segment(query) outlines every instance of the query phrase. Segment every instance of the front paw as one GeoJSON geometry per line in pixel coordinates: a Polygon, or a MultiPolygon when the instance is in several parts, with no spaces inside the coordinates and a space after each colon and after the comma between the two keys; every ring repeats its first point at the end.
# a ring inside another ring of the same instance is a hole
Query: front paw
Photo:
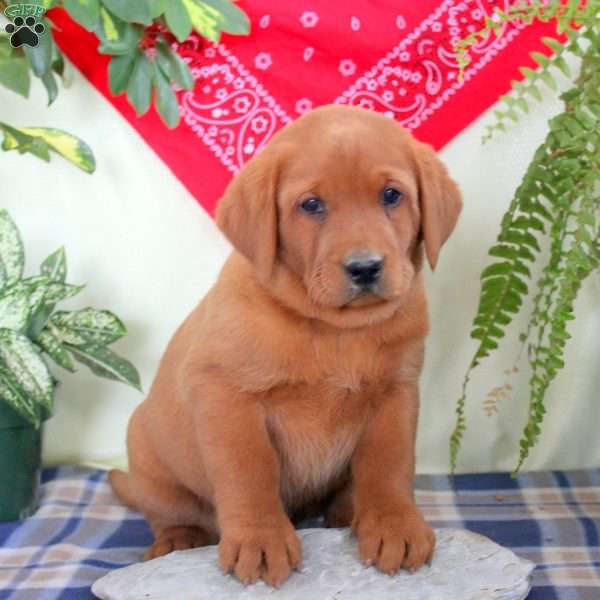
{"type": "Polygon", "coordinates": [[[431,559],[435,544],[435,535],[433,531],[424,520],[419,510],[413,505],[404,508],[385,512],[369,509],[362,511],[355,516],[352,527],[358,538],[360,556],[367,565],[375,564],[379,570],[391,575],[395,574],[401,567],[411,571],[415,570],[431,559]]]}
{"type": "Polygon", "coordinates": [[[222,569],[226,572],[233,571],[240,581],[246,585],[254,582],[261,577],[266,583],[274,587],[278,587],[289,577],[291,570],[297,566],[301,558],[301,549],[300,542],[293,526],[285,515],[267,523],[262,522],[252,523],[230,524],[224,527],[219,545],[219,558],[222,569]]]}

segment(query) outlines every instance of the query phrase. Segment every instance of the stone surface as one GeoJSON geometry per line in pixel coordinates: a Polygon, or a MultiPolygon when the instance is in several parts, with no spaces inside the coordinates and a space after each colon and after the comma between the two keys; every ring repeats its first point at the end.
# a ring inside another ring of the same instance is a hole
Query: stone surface
{"type": "Polygon", "coordinates": [[[530,588],[530,578],[534,565],[486,538],[466,531],[447,529],[436,530],[437,542],[435,554],[431,566],[425,566],[413,574],[402,571],[393,577],[381,573],[373,567],[367,568],[359,562],[355,540],[346,529],[305,529],[298,532],[302,540],[303,558],[300,568],[278,591],[260,582],[245,588],[231,575],[224,575],[218,566],[215,546],[177,552],[148,562],[136,564],[110,573],[96,582],[91,590],[102,600],[219,600],[226,599],[249,600],[359,600],[363,599],[444,600],[524,600],[530,588]]]}

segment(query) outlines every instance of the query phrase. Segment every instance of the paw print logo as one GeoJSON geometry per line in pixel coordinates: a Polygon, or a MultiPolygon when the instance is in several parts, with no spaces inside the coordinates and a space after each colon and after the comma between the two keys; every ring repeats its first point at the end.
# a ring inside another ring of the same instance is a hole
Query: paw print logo
{"type": "Polygon", "coordinates": [[[17,15],[12,22],[5,25],[4,29],[6,33],[10,35],[10,43],[15,49],[25,45],[32,47],[36,47],[39,42],[39,36],[45,32],[45,25],[37,21],[36,17],[32,15],[26,16],[17,15]]]}

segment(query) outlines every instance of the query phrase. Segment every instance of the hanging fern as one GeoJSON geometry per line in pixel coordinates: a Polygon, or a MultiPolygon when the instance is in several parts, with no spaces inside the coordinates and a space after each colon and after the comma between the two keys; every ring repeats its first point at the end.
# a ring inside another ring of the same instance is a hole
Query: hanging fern
{"type": "MultiPolygon", "coordinates": [[[[557,18],[557,31],[567,33],[564,43],[546,40],[546,44],[556,52],[550,57],[538,58],[539,68],[537,72],[522,70],[526,80],[515,85],[509,101],[509,118],[515,118],[527,93],[535,97],[540,80],[548,83],[552,67],[569,74],[563,63],[565,53],[569,52],[581,57],[581,69],[572,89],[561,95],[566,109],[549,122],[550,132],[538,149],[502,220],[497,242],[488,253],[497,260],[482,271],[481,296],[471,335],[479,344],[465,376],[456,409],[457,421],[450,442],[451,467],[454,471],[465,427],[465,405],[467,388],[473,370],[496,348],[515,315],[520,311],[531,284],[531,266],[541,258],[540,241],[545,238],[550,242],[549,257],[535,286],[532,312],[527,328],[520,336],[521,343],[527,347],[531,374],[529,385],[530,402],[527,422],[523,428],[517,471],[538,439],[546,410],[545,401],[546,392],[564,363],[564,350],[569,337],[568,322],[574,319],[574,304],[583,281],[600,267],[599,213],[600,209],[600,0],[590,0],[584,6],[581,2],[518,3],[507,13],[498,12],[498,20],[486,23],[486,31],[505,21],[557,18]]],[[[486,35],[482,30],[463,42],[461,48],[467,48],[486,35]]],[[[505,113],[487,133],[504,128],[505,113]]]]}
{"type": "Polygon", "coordinates": [[[554,91],[558,90],[556,77],[559,72],[570,78],[572,74],[567,60],[571,55],[582,59],[590,41],[589,36],[597,31],[600,9],[600,0],[520,0],[504,11],[497,9],[491,17],[487,17],[483,28],[470,34],[456,46],[457,60],[462,74],[471,61],[469,49],[481,40],[497,33],[506,22],[517,22],[530,23],[535,20],[544,22],[555,20],[559,39],[544,37],[542,41],[547,49],[548,54],[533,51],[530,55],[537,68],[522,67],[520,71],[523,76],[523,81],[511,81],[511,91],[500,98],[503,107],[494,111],[495,122],[487,126],[484,136],[484,141],[488,141],[495,132],[505,131],[508,121],[516,122],[522,113],[528,113],[530,109],[530,100],[542,101],[544,86],[554,91]]]}

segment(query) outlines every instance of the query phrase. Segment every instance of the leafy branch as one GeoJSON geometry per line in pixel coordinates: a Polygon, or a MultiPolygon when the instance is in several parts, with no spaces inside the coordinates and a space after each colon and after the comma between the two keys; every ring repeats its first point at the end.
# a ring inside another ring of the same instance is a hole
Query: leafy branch
{"type": "Polygon", "coordinates": [[[509,122],[518,122],[520,115],[531,111],[530,101],[542,101],[544,88],[557,92],[558,86],[556,76],[560,73],[569,78],[573,76],[568,60],[571,56],[581,60],[590,42],[594,43],[593,37],[600,19],[600,0],[551,0],[544,2],[537,0],[518,0],[505,11],[497,8],[491,17],[487,15],[483,28],[472,33],[457,44],[456,54],[461,76],[471,62],[470,50],[481,41],[498,33],[504,24],[520,22],[528,24],[536,20],[542,22],[555,21],[559,39],[544,37],[542,41],[547,49],[547,54],[532,52],[530,56],[537,68],[521,67],[522,81],[511,81],[511,91],[500,97],[501,107],[494,111],[495,121],[486,127],[483,141],[488,141],[497,131],[505,131],[509,122]]]}
{"type": "MultiPolygon", "coordinates": [[[[573,87],[561,96],[565,104],[565,110],[549,122],[549,134],[537,150],[502,220],[496,244],[488,252],[496,260],[482,271],[480,300],[471,335],[479,343],[463,381],[462,392],[457,402],[455,428],[450,440],[451,468],[455,469],[459,450],[466,427],[465,405],[468,386],[473,370],[497,348],[513,318],[521,309],[529,288],[531,277],[530,267],[542,258],[541,239],[549,240],[549,256],[536,285],[532,311],[527,328],[519,337],[527,352],[530,369],[528,418],[523,430],[516,470],[520,468],[539,438],[546,409],[545,400],[548,388],[564,365],[564,351],[569,338],[568,323],[575,318],[574,305],[582,283],[600,267],[599,218],[600,200],[600,22],[591,7],[600,3],[589,2],[584,8],[572,2],[546,4],[531,2],[524,7],[520,3],[511,18],[539,18],[544,10],[553,11],[560,32],[571,26],[564,45],[570,52],[575,37],[581,52],[581,69],[573,87]],[[578,44],[587,39],[585,49],[578,44]]],[[[539,73],[521,86],[538,85],[539,73]]],[[[481,35],[473,34],[472,39],[477,40],[481,35]]]]}
{"type": "MultiPolygon", "coordinates": [[[[112,56],[108,69],[109,88],[113,95],[125,94],[139,117],[148,112],[153,104],[167,128],[175,128],[180,120],[176,89],[192,89],[194,83],[189,67],[172,48],[174,41],[183,42],[193,31],[213,42],[218,42],[223,32],[236,35],[247,35],[251,27],[247,15],[231,0],[37,0],[37,4],[50,11],[47,16],[40,19],[47,33],[40,35],[37,47],[24,46],[14,49],[8,35],[0,34],[0,85],[24,97],[29,97],[32,77],[38,78],[46,89],[49,106],[55,101],[59,92],[59,80],[66,87],[68,83],[65,60],[53,37],[52,9],[63,9],[78,23],[99,38],[99,52],[112,56]]],[[[48,161],[50,150],[61,153],[44,139],[57,130],[47,130],[46,135],[34,135],[34,139],[22,130],[4,124],[5,143],[3,149],[15,149],[22,153],[29,152],[48,161]]],[[[14,4],[20,4],[19,0],[0,1],[0,12],[14,4]]],[[[91,161],[75,163],[88,172],[92,172],[91,161]]],[[[76,140],[81,149],[87,145],[70,135],[71,143],[76,140]]],[[[70,161],[72,156],[63,154],[70,161]]],[[[38,134],[43,130],[36,128],[38,134]]]]}

